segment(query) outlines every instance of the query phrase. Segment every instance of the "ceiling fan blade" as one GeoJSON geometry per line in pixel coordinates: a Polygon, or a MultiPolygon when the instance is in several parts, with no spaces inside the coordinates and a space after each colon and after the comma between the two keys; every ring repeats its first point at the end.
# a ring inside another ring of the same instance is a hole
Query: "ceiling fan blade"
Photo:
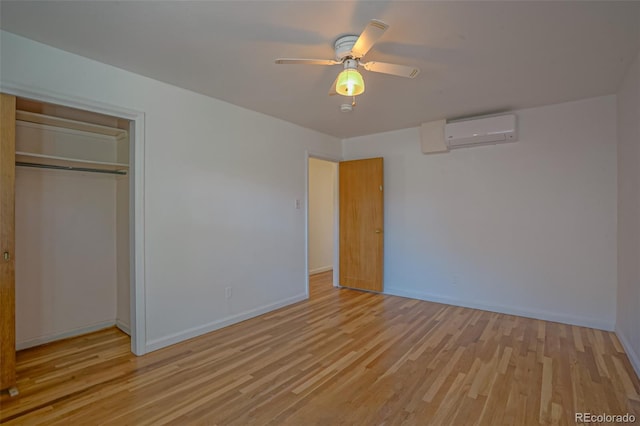
{"type": "Polygon", "coordinates": [[[380,62],[370,61],[372,62],[363,63],[359,64],[369,71],[393,75],[403,77],[410,78],[414,78],[420,73],[420,69],[416,67],[395,64],[380,62]]]}
{"type": "Polygon", "coordinates": [[[287,58],[280,58],[275,60],[275,64],[295,64],[318,65],[336,65],[342,63],[337,61],[329,59],[309,59],[287,58]]]}
{"type": "Polygon", "coordinates": [[[381,21],[373,19],[369,22],[362,33],[360,35],[353,47],[351,51],[351,56],[355,58],[362,58],[372,47],[376,42],[384,33],[388,29],[389,25],[381,21]]]}
{"type": "Polygon", "coordinates": [[[337,90],[336,92],[336,87],[339,76],[339,73],[338,75],[332,84],[329,91],[329,96],[338,95],[337,90]]]}

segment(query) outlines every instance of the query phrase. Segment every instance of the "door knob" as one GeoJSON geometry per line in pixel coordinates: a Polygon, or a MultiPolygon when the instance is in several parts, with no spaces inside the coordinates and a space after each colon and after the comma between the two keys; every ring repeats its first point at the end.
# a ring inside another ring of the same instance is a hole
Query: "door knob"
{"type": "Polygon", "coordinates": [[[5,251],[3,254],[3,258],[5,261],[9,261],[10,257],[10,255],[8,251],[5,251]]]}
{"type": "Polygon", "coordinates": [[[376,229],[375,232],[376,233],[378,234],[382,232],[382,230],[380,229],[376,229]]]}

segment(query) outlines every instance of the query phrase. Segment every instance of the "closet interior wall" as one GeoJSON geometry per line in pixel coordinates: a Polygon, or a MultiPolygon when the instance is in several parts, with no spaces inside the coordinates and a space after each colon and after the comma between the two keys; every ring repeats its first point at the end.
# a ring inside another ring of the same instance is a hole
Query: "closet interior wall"
{"type": "Polygon", "coordinates": [[[130,328],[129,205],[129,140],[128,123],[119,119],[57,106],[37,104],[24,100],[18,103],[16,125],[16,221],[15,225],[16,243],[16,349],[21,349],[115,325],[128,332],[130,328]],[[21,163],[81,168],[123,173],[116,174],[19,166],[21,163]]]}

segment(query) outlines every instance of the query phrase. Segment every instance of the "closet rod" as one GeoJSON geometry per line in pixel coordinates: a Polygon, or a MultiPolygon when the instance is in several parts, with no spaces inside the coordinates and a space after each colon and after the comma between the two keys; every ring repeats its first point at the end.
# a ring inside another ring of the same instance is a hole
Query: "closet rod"
{"type": "Polygon", "coordinates": [[[125,175],[128,173],[124,170],[109,170],[79,167],[67,166],[51,165],[34,163],[22,162],[15,162],[16,166],[38,168],[52,169],[73,171],[77,171],[108,174],[125,175]]]}

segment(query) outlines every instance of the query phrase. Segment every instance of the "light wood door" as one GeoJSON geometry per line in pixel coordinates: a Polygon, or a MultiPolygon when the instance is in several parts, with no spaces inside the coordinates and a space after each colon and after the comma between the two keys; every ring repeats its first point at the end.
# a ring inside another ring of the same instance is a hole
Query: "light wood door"
{"type": "Polygon", "coordinates": [[[339,163],[339,237],[340,247],[339,278],[341,286],[379,292],[383,291],[383,244],[384,240],[383,225],[383,158],[378,158],[349,161],[339,163]]]}
{"type": "Polygon", "coordinates": [[[15,240],[14,231],[15,209],[15,108],[16,100],[14,96],[0,94],[0,254],[0,389],[14,388],[16,383],[15,366],[15,274],[14,251],[15,240]]]}

